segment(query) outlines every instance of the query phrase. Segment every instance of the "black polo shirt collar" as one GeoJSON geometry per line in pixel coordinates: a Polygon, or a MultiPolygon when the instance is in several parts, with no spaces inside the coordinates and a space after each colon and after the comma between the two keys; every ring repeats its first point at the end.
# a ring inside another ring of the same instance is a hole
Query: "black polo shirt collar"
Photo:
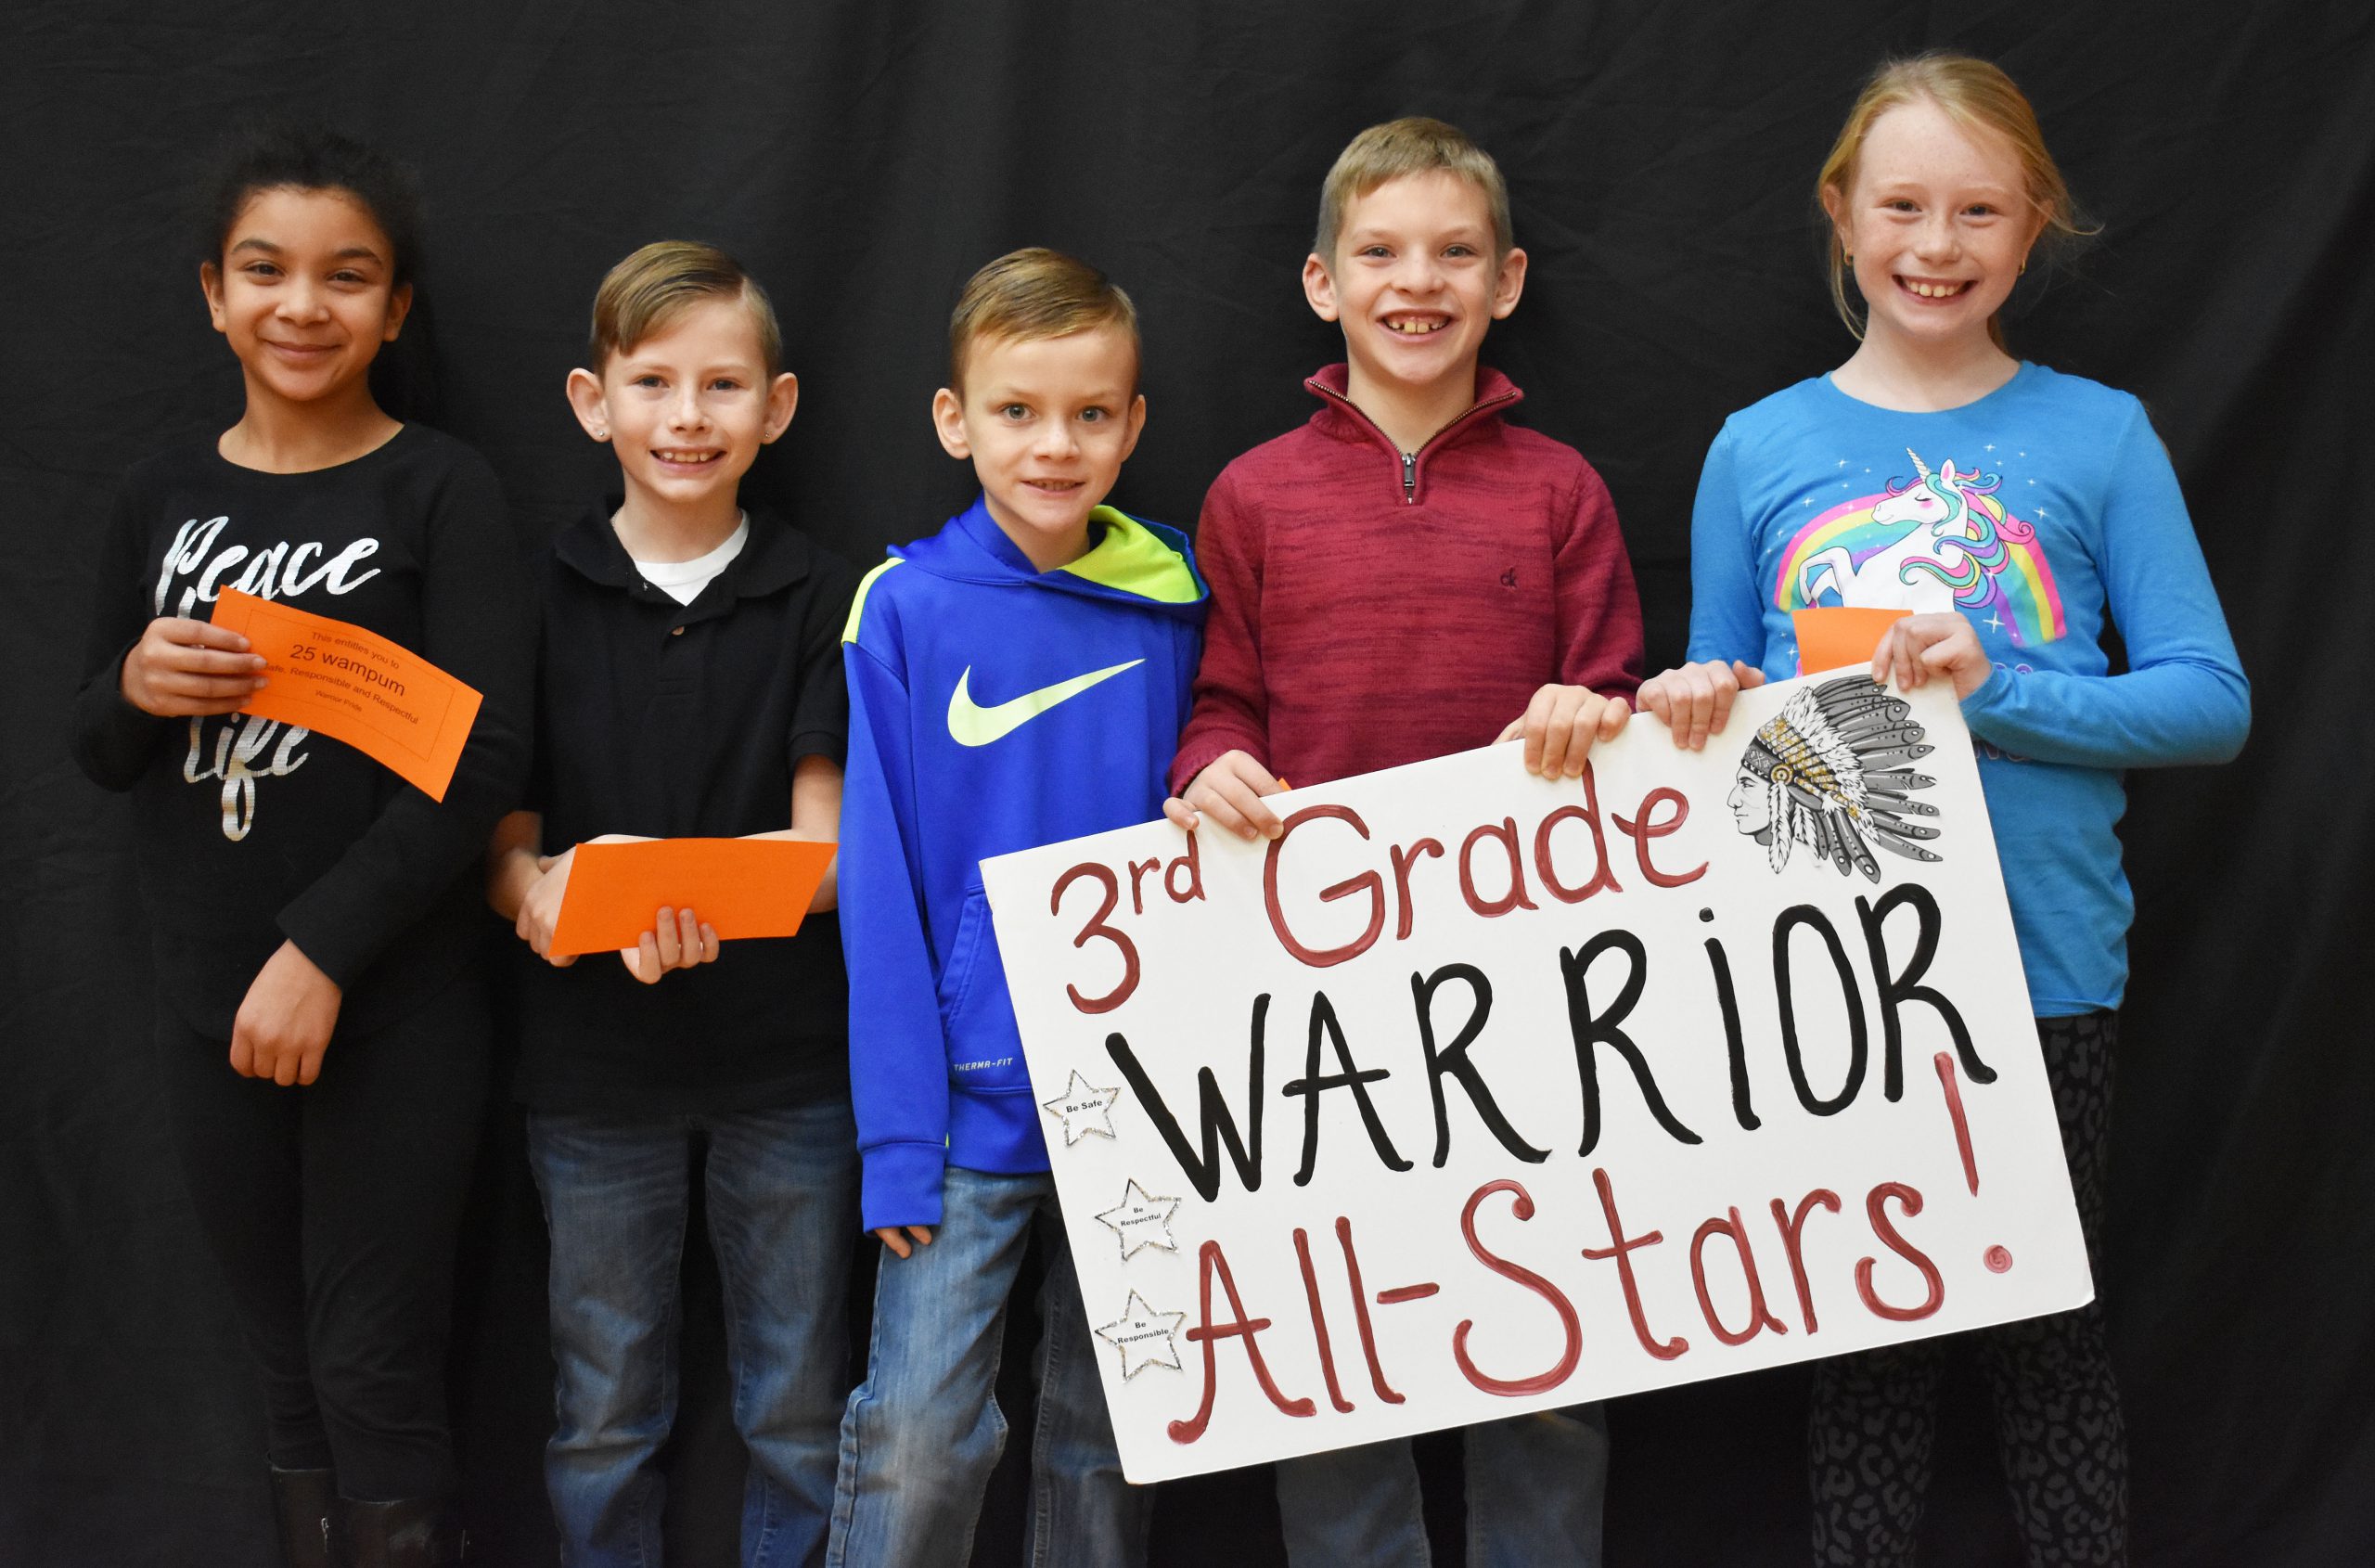
{"type": "Polygon", "coordinates": [[[555,542],[556,559],[594,583],[625,591],[634,599],[676,611],[676,624],[689,624],[725,614],[733,599],[771,595],[808,576],[812,569],[811,551],[804,538],[761,509],[746,508],[750,533],[741,552],[686,606],[643,578],[610,521],[623,504],[623,495],[611,495],[567,526],[555,542]]]}

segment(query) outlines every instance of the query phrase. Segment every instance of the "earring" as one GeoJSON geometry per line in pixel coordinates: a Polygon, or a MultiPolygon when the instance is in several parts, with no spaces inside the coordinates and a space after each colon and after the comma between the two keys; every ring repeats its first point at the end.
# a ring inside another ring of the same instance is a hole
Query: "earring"
{"type": "Polygon", "coordinates": [[[2026,270],[2027,261],[2025,256],[2019,264],[2018,275],[2024,275],[2026,270]]]}

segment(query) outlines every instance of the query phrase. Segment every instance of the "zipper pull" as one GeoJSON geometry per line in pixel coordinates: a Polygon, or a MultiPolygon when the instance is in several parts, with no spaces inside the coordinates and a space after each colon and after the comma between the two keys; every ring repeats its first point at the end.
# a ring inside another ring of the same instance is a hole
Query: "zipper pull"
{"type": "Polygon", "coordinates": [[[1416,454],[1405,452],[1401,456],[1403,473],[1403,486],[1405,491],[1406,504],[1415,504],[1416,454]]]}

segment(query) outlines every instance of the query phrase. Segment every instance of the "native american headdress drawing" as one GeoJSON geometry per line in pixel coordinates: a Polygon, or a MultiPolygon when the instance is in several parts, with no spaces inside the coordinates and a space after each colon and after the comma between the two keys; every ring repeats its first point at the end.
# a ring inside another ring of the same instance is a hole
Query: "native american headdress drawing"
{"type": "Polygon", "coordinates": [[[1793,694],[1778,715],[1761,726],[1741,757],[1742,789],[1762,783],[1769,810],[1766,828],[1755,835],[1766,844],[1769,863],[1778,873],[1788,861],[1793,843],[1804,842],[1845,875],[1852,868],[1876,882],[1881,873],[1870,849],[1877,847],[1909,859],[1934,862],[1942,859],[1917,842],[1938,838],[1939,829],[1906,818],[1938,816],[1937,808],[1909,795],[1935,782],[1908,766],[1934,749],[1922,742],[1923,727],[1908,720],[1909,705],[1862,675],[1835,679],[1793,694]]]}

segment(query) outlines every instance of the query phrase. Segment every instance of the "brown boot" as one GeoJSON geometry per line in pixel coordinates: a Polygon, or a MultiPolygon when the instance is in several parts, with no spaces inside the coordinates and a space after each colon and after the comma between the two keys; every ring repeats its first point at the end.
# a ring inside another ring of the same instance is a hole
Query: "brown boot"
{"type": "Polygon", "coordinates": [[[361,1502],[340,1496],[330,1514],[329,1562],[338,1568],[442,1568],[465,1562],[468,1540],[446,1498],[414,1498],[382,1502],[361,1502]]]}
{"type": "Polygon", "coordinates": [[[334,1472],[327,1469],[288,1470],[274,1466],[270,1468],[271,1489],[286,1568],[327,1568],[328,1523],[335,1495],[334,1472]]]}

